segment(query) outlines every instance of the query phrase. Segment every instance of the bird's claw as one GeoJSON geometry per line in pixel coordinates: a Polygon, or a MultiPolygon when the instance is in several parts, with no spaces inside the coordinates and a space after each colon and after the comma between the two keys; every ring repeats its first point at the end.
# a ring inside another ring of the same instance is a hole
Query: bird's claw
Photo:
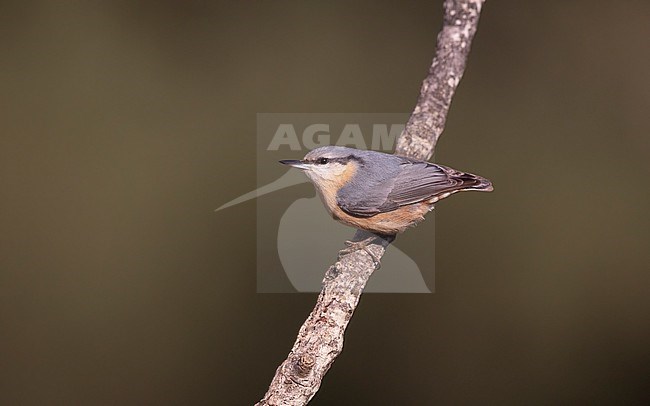
{"type": "Polygon", "coordinates": [[[345,245],[348,247],[339,252],[338,259],[340,260],[342,256],[361,250],[365,251],[369,255],[373,262],[374,269],[377,270],[381,267],[380,259],[368,249],[368,245],[377,239],[379,237],[372,236],[360,241],[345,241],[345,245]]]}

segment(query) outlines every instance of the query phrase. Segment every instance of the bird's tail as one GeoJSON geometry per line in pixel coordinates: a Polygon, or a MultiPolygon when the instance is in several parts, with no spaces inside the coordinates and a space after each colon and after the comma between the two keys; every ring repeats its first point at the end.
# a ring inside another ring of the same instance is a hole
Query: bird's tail
{"type": "Polygon", "coordinates": [[[435,195],[431,197],[428,203],[433,204],[455,193],[463,191],[482,191],[489,192],[493,191],[493,187],[491,181],[480,176],[469,173],[458,171],[457,170],[439,165],[447,174],[449,183],[445,188],[435,195]]]}
{"type": "Polygon", "coordinates": [[[450,180],[457,182],[452,188],[457,191],[463,191],[472,190],[490,192],[494,189],[491,181],[478,175],[459,171],[448,167],[441,166],[447,173],[450,180]]]}
{"type": "Polygon", "coordinates": [[[436,196],[436,201],[444,198],[454,193],[469,190],[477,190],[480,192],[490,192],[494,190],[490,181],[481,176],[475,175],[472,173],[457,171],[458,170],[446,166],[438,165],[447,173],[448,179],[447,187],[442,190],[441,193],[436,196]]]}
{"type": "Polygon", "coordinates": [[[469,173],[459,171],[442,165],[437,165],[447,173],[447,184],[437,193],[428,200],[428,203],[433,204],[455,193],[463,191],[472,191],[472,190],[489,192],[493,191],[493,187],[491,181],[480,176],[469,173]]]}

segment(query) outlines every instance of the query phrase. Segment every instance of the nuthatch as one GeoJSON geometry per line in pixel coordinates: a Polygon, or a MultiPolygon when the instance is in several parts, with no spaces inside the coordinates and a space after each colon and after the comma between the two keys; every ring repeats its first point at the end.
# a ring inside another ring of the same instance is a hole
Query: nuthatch
{"type": "Polygon", "coordinates": [[[436,202],[456,192],[469,190],[492,191],[493,187],[490,181],[482,177],[440,165],[389,154],[337,146],[325,146],[310,151],[303,160],[282,160],[280,163],[303,170],[314,185],[327,210],[333,218],[346,225],[384,236],[393,236],[422,221],[426,213],[432,210],[436,202]]]}

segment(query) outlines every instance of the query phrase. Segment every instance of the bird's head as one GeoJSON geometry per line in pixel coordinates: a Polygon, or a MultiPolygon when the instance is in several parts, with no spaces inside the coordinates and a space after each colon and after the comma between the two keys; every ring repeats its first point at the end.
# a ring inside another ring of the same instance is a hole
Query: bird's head
{"type": "Polygon", "coordinates": [[[342,186],[352,177],[359,165],[363,164],[363,159],[358,153],[359,151],[351,148],[336,146],[326,146],[312,150],[301,160],[281,160],[280,163],[294,167],[303,170],[308,177],[317,185],[332,184],[338,184],[342,186]]]}

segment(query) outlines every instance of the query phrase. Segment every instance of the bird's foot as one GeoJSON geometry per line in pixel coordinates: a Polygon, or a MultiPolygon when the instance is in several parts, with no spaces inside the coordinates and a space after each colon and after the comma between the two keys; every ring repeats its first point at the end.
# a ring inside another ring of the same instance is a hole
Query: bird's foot
{"type": "Polygon", "coordinates": [[[377,239],[382,237],[375,236],[377,235],[373,235],[363,240],[357,241],[345,241],[345,245],[348,246],[339,252],[338,259],[340,260],[342,256],[361,250],[365,251],[369,255],[373,262],[374,269],[377,270],[381,267],[380,259],[368,249],[368,245],[369,245],[377,239]]]}

